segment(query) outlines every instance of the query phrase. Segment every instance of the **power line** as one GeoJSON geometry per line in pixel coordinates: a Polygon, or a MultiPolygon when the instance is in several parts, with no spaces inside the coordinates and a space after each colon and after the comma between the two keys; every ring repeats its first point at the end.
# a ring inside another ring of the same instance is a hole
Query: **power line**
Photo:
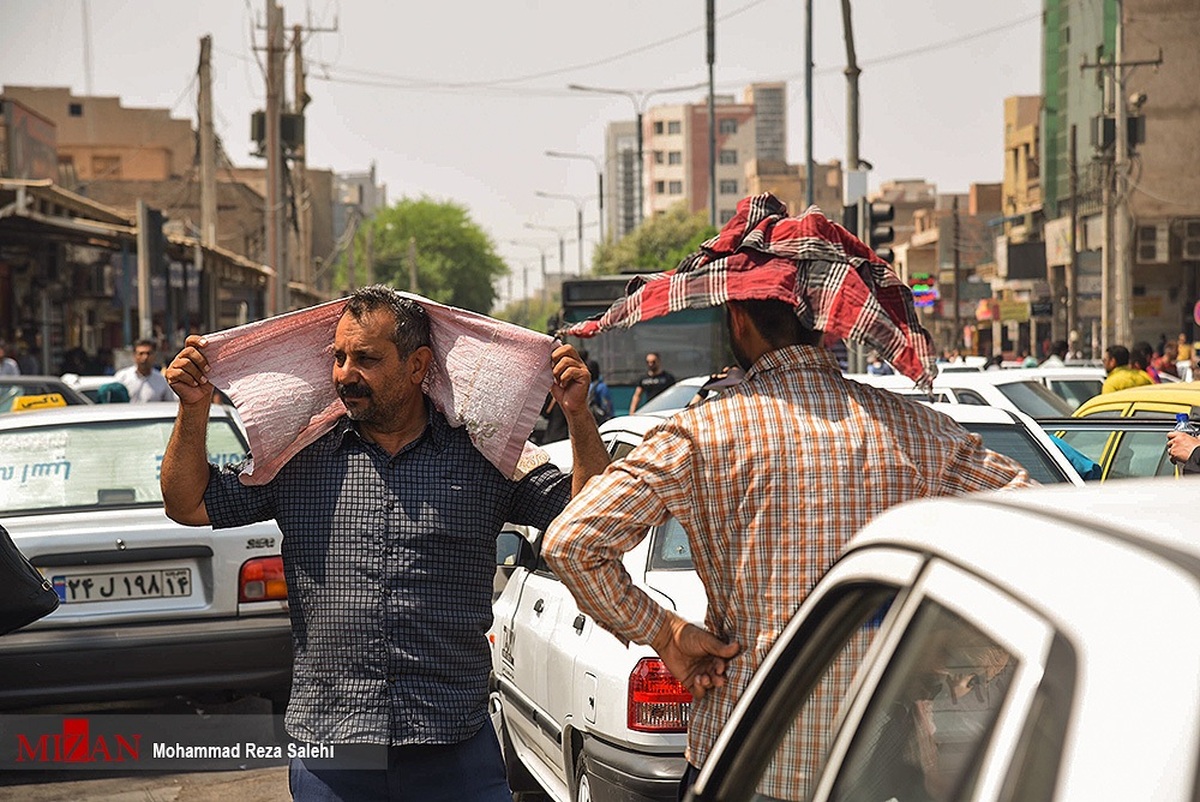
{"type": "MultiPolygon", "coordinates": [[[[321,62],[313,62],[315,66],[319,66],[327,72],[332,69],[355,75],[381,79],[390,82],[407,82],[411,88],[436,89],[457,89],[498,88],[504,85],[557,76],[607,64],[675,42],[706,30],[706,26],[701,25],[661,39],[605,57],[591,61],[517,76],[479,81],[452,82],[434,81],[422,78],[375,72],[321,62]]],[[[730,19],[768,1],[764,0],[750,0],[752,1],[718,18],[721,22],[730,19]]],[[[354,81],[344,80],[349,83],[354,81]]]]}

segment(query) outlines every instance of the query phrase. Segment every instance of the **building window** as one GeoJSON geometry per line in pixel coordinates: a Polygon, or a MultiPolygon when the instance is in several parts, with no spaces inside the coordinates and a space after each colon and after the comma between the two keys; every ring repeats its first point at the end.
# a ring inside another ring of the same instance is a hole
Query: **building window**
{"type": "Polygon", "coordinates": [[[662,164],[664,160],[664,156],[663,151],[657,150],[653,152],[653,162],[656,164],[662,164]]]}
{"type": "Polygon", "coordinates": [[[738,191],[737,179],[721,179],[719,183],[719,190],[720,194],[736,194],[738,191]]]}
{"type": "Polygon", "coordinates": [[[83,108],[81,103],[70,103],[68,109],[69,116],[74,117],[81,117],[83,113],[83,108]]]}
{"type": "Polygon", "coordinates": [[[738,129],[738,121],[735,119],[721,119],[718,124],[719,128],[719,134],[728,135],[736,134],[738,129]]]}
{"type": "Polygon", "coordinates": [[[667,124],[667,134],[681,134],[681,121],[669,121],[667,124]]]}
{"type": "Polygon", "coordinates": [[[655,194],[664,194],[665,190],[665,181],[654,181],[654,190],[655,194]]]}
{"type": "Polygon", "coordinates": [[[679,195],[683,193],[683,186],[682,181],[670,181],[668,187],[668,194],[675,195],[679,195]]]}
{"type": "Polygon", "coordinates": [[[121,178],[121,160],[119,156],[93,156],[91,161],[92,175],[92,179],[109,178],[121,178]]]}
{"type": "Polygon", "coordinates": [[[662,121],[655,121],[653,124],[653,132],[656,134],[662,134],[664,131],[664,125],[662,121]]]}
{"type": "Polygon", "coordinates": [[[722,225],[729,222],[733,218],[735,214],[735,210],[724,209],[720,210],[719,217],[720,222],[722,225]]]}
{"type": "Polygon", "coordinates": [[[668,153],[668,163],[671,165],[682,165],[682,151],[672,151],[668,153]]]}
{"type": "Polygon", "coordinates": [[[719,163],[727,165],[736,165],[738,162],[736,150],[721,150],[719,156],[719,163]]]}
{"type": "Polygon", "coordinates": [[[1169,232],[1167,224],[1164,223],[1137,225],[1137,259],[1139,263],[1164,264],[1169,261],[1169,232]]]}

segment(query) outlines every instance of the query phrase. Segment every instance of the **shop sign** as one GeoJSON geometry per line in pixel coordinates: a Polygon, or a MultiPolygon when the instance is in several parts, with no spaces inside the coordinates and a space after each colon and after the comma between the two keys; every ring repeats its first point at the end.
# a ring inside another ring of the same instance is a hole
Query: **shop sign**
{"type": "Polygon", "coordinates": [[[1000,320],[1007,322],[1014,322],[1018,323],[1027,322],[1030,318],[1030,303],[1027,301],[1020,301],[1002,300],[998,302],[1000,320]]]}

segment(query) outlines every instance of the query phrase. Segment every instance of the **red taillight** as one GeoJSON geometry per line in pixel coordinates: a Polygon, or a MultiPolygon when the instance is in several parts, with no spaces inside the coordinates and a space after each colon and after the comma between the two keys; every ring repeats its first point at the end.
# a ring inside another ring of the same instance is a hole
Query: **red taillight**
{"type": "Polygon", "coordinates": [[[642,658],[630,674],[629,680],[627,725],[631,730],[645,732],[686,732],[692,696],[686,689],[670,672],[660,658],[642,658]]]}
{"type": "Polygon", "coordinates": [[[239,602],[287,600],[287,590],[281,556],[272,556],[252,559],[243,564],[239,574],[239,602]]]}

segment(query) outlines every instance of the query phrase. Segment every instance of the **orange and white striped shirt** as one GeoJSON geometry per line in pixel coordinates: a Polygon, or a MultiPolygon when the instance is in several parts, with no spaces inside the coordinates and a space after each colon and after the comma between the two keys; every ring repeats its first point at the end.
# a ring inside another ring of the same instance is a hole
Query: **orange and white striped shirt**
{"type": "MultiPolygon", "coordinates": [[[[740,643],[744,651],[728,665],[726,685],[694,703],[688,737],[688,760],[701,767],[743,689],[784,626],[851,536],[875,516],[895,504],[919,498],[1033,484],[1026,471],[1012,459],[983,448],[979,436],[970,434],[947,416],[895,394],[845,379],[832,355],[823,348],[796,345],[772,351],[760,358],[742,383],[667,420],[648,434],[642,444],[588,483],[548,529],[542,549],[551,566],[572,591],[581,609],[622,640],[649,643],[669,614],[631,581],[620,558],[644,538],[649,527],[674,516],[687,532],[695,566],[708,592],[707,629],[740,643]]],[[[794,799],[792,774],[812,772],[816,765],[788,766],[777,760],[765,792],[794,799]]],[[[817,723],[816,743],[800,745],[801,763],[818,761],[837,700],[827,700],[828,720],[817,723]]]]}

